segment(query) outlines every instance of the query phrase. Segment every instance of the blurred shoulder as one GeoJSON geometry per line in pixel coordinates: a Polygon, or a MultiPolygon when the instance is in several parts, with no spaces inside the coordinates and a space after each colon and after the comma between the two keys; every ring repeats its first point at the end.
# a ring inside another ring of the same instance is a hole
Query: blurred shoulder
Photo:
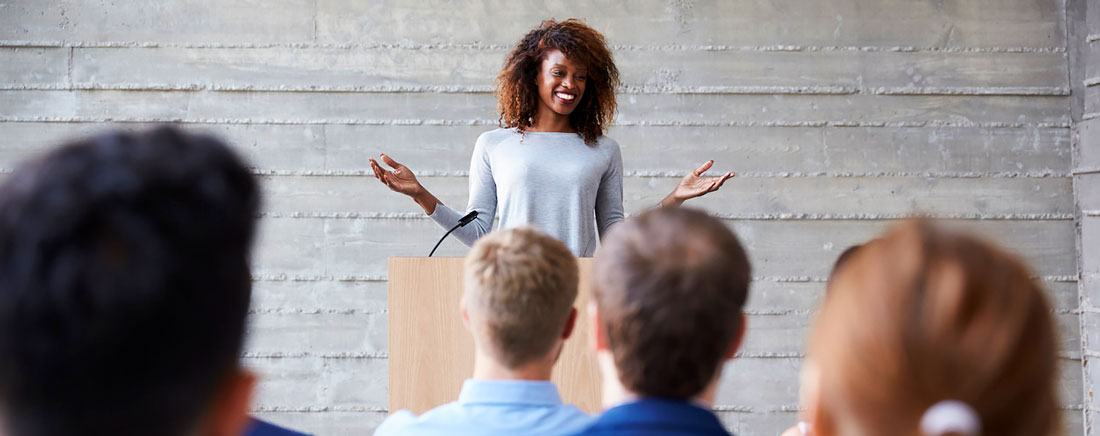
{"type": "Polygon", "coordinates": [[[423,435],[456,434],[461,433],[468,425],[468,417],[464,414],[460,405],[456,401],[438,406],[419,415],[413,413],[407,410],[400,410],[392,414],[383,421],[375,431],[374,436],[401,435],[423,435]]]}
{"type": "Polygon", "coordinates": [[[249,429],[243,434],[246,436],[308,436],[308,434],[299,432],[281,427],[258,419],[252,419],[249,429]]]}
{"type": "Polygon", "coordinates": [[[377,428],[374,433],[375,436],[395,435],[404,434],[408,428],[414,425],[418,420],[418,416],[407,410],[399,410],[386,418],[377,428]]]}

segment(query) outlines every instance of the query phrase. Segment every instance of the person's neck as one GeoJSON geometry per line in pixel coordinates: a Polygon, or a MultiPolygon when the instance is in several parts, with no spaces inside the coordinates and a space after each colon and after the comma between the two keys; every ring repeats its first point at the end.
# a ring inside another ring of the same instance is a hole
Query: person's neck
{"type": "MultiPolygon", "coordinates": [[[[617,369],[614,364],[613,356],[607,351],[599,351],[596,355],[602,378],[602,403],[604,409],[609,409],[615,406],[639,400],[645,396],[632,391],[621,383],[617,369]]],[[[709,410],[713,407],[720,374],[720,370],[710,383],[697,395],[691,398],[691,403],[709,410]]]]}
{"type": "Polygon", "coordinates": [[[537,107],[533,125],[525,130],[532,132],[555,132],[574,133],[576,132],[570,121],[569,116],[559,114],[550,109],[543,106],[537,107]]]}
{"type": "Polygon", "coordinates": [[[510,368],[500,363],[489,355],[478,350],[475,356],[475,363],[473,379],[478,380],[511,380],[550,381],[554,361],[545,359],[525,364],[515,368],[510,368]]]}

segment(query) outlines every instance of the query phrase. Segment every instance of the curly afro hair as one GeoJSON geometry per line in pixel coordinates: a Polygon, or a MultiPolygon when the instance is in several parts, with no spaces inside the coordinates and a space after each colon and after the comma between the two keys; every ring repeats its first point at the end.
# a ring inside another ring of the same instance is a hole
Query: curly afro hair
{"type": "Polygon", "coordinates": [[[550,51],[559,50],[567,57],[586,66],[588,70],[587,87],[577,108],[570,115],[571,126],[583,137],[586,144],[593,144],[609,126],[617,107],[615,91],[620,83],[619,73],[603,35],[576,18],[564,21],[546,20],[523,37],[508,56],[497,80],[498,110],[500,114],[499,124],[522,132],[531,127],[539,98],[536,80],[543,59],[550,51]]]}

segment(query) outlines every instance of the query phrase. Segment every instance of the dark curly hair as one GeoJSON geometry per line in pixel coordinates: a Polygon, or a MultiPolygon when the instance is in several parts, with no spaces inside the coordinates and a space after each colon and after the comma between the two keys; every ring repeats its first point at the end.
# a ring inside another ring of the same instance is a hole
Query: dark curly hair
{"type": "Polygon", "coordinates": [[[559,50],[567,57],[586,66],[588,70],[587,85],[578,107],[570,116],[571,125],[583,138],[586,144],[593,144],[609,126],[617,107],[615,91],[620,82],[618,70],[603,35],[577,19],[571,19],[561,22],[547,20],[524,36],[508,56],[501,72],[497,78],[499,122],[501,126],[513,127],[522,132],[531,127],[539,97],[536,80],[542,61],[547,53],[553,50],[559,50]]]}

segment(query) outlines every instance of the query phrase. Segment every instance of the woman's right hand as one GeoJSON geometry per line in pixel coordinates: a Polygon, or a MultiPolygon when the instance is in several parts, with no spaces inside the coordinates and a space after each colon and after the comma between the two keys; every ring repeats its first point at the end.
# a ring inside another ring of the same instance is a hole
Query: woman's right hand
{"type": "Polygon", "coordinates": [[[436,206],[442,203],[422,186],[409,168],[401,164],[384,154],[380,154],[382,161],[394,170],[388,170],[384,168],[374,159],[369,159],[375,177],[392,190],[409,196],[429,215],[434,214],[436,206]]]}
{"type": "Polygon", "coordinates": [[[380,154],[382,161],[394,170],[391,171],[384,168],[373,158],[369,159],[375,177],[392,190],[409,196],[414,197],[424,190],[423,186],[419,183],[412,171],[407,167],[397,162],[385,154],[380,154]]]}

